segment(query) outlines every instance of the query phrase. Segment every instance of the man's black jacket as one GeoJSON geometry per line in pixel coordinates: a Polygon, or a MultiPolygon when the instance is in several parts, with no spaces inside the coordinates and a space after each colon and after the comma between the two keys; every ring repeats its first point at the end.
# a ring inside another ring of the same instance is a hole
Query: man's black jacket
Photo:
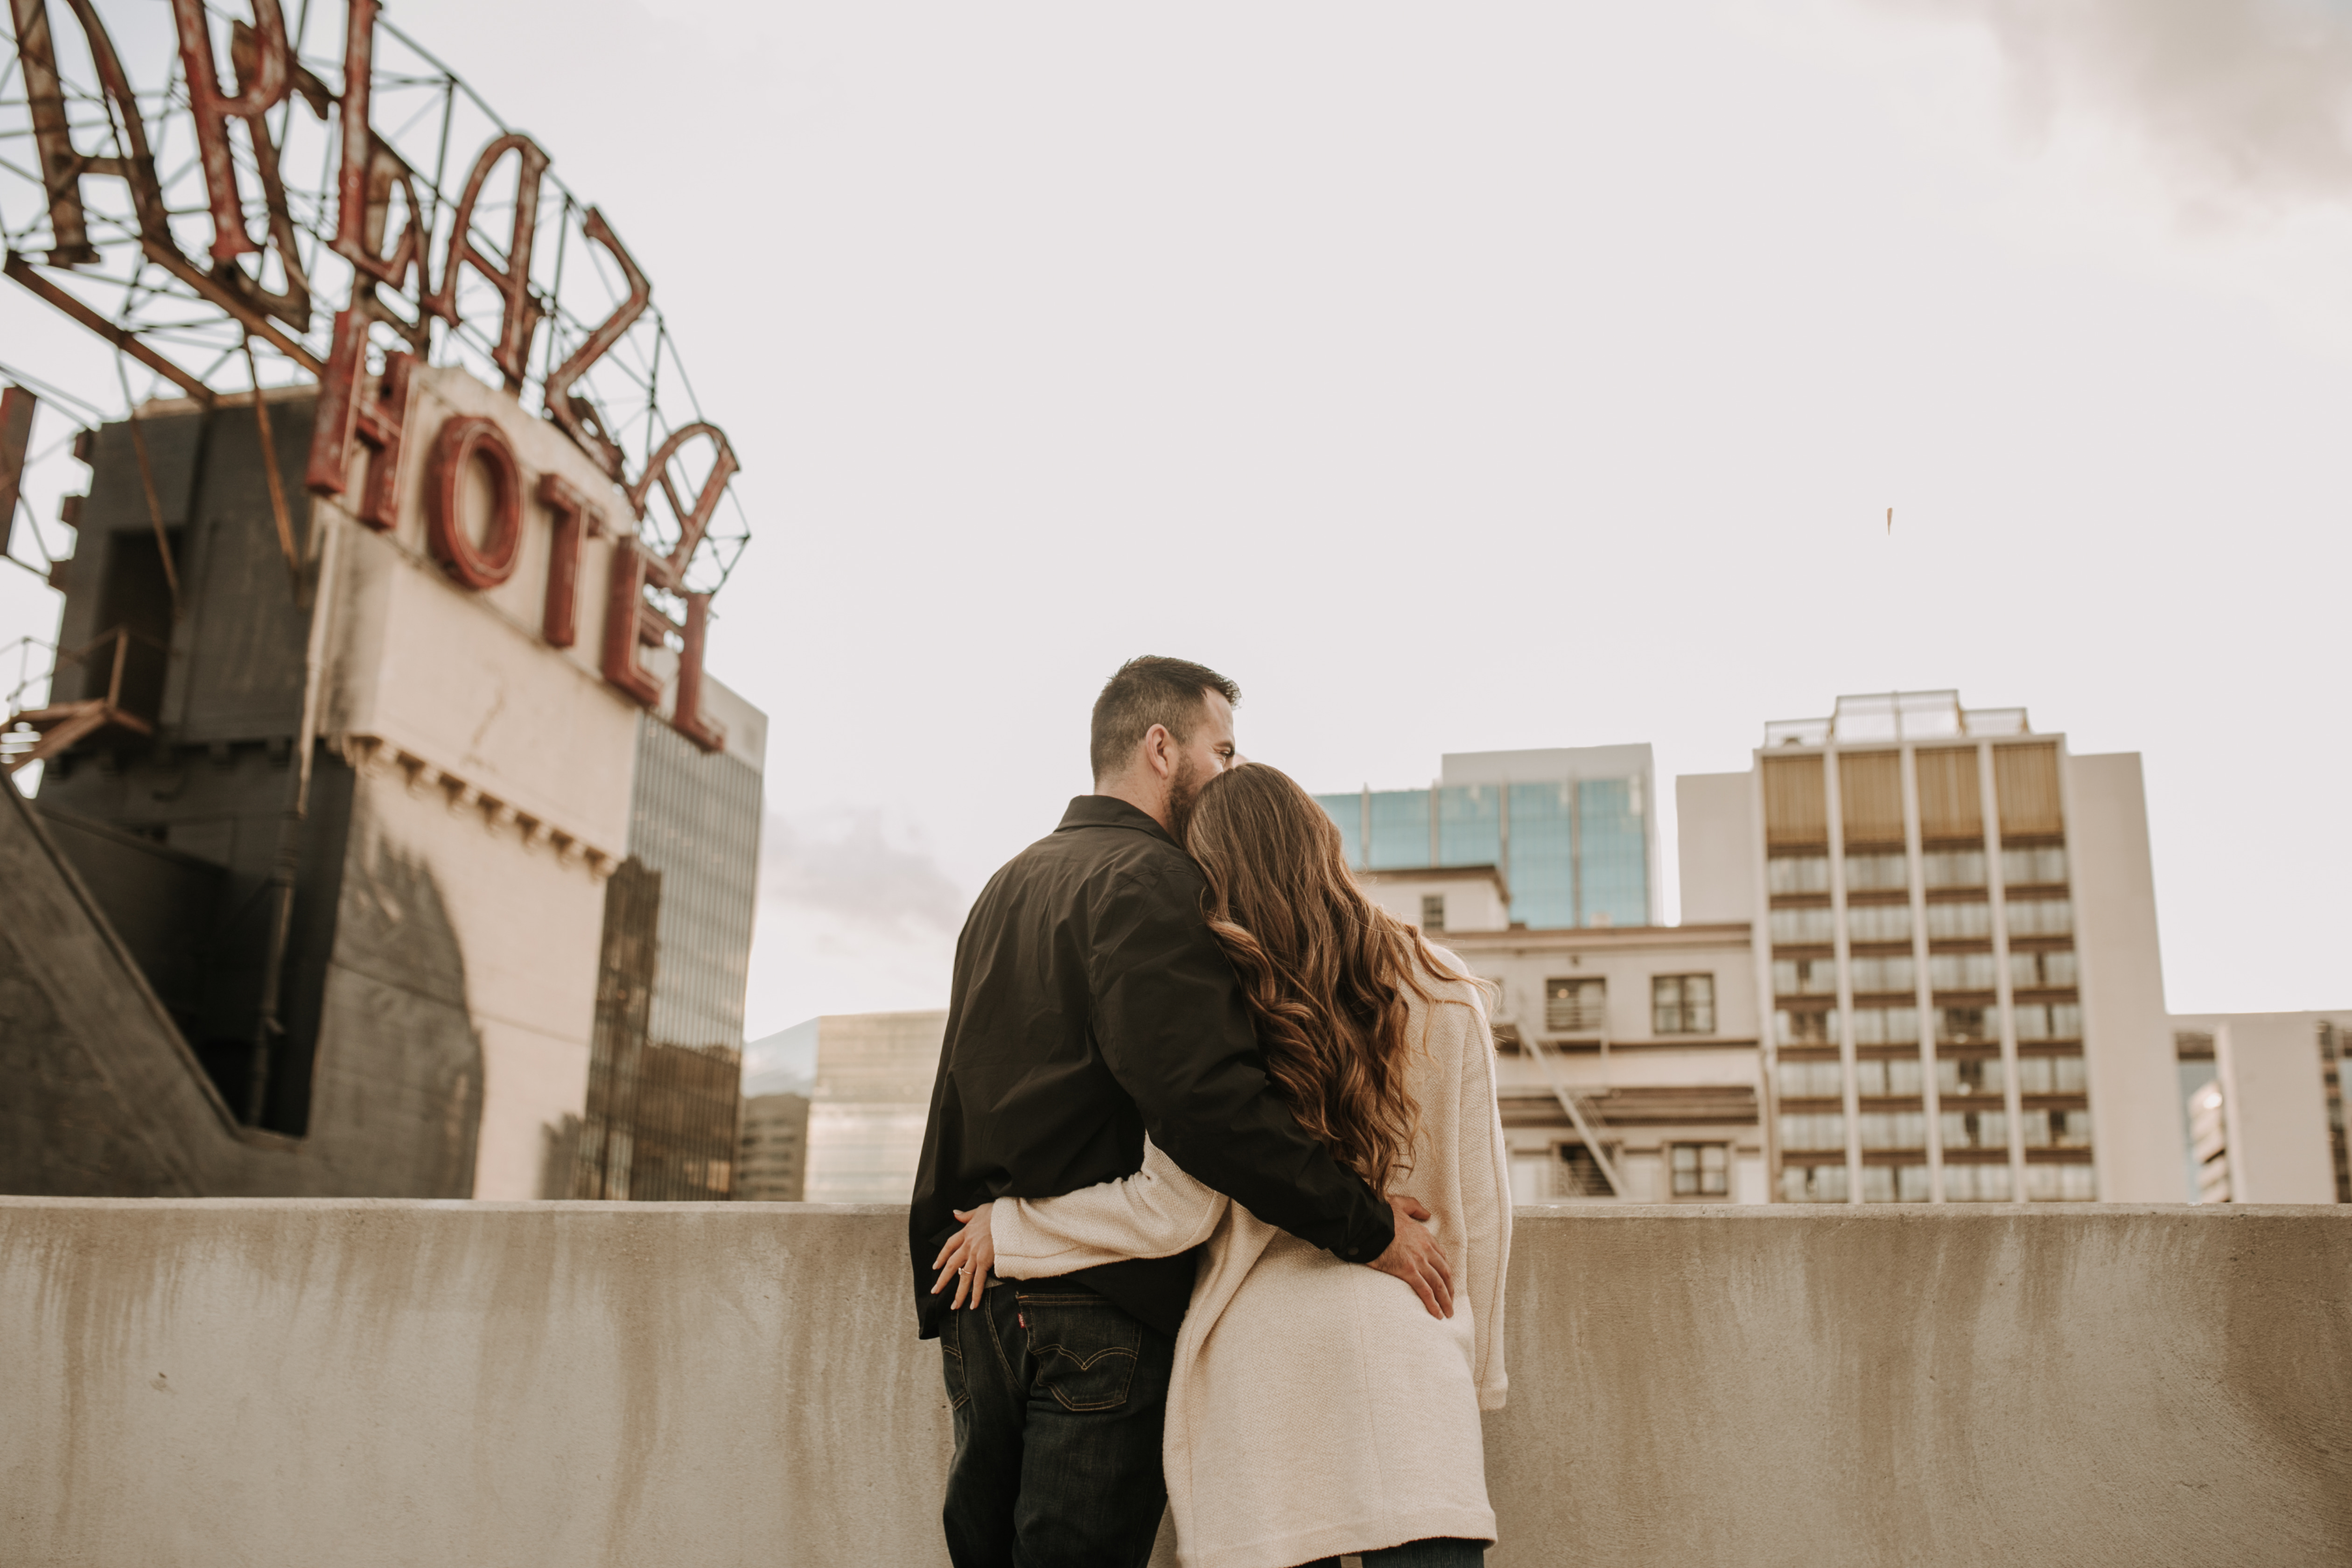
{"type": "MultiPolygon", "coordinates": [[[[959,940],[946,1035],[911,1206],[910,1244],[922,1337],[934,1337],[950,1292],[934,1297],[932,1259],[959,1226],[952,1214],[1004,1195],[1042,1199],[1134,1173],[1140,1168],[1145,1132],[1183,1169],[1265,1221],[1350,1261],[1370,1261],[1391,1244],[1394,1223],[1389,1207],[1300,1128],[1268,1081],[1236,976],[1202,917],[1202,876],[1172,838],[1144,812],[1109,796],[1076,798],[1056,830],[1003,867],[976,901],[959,940]]],[[[1181,1322],[1194,1279],[1195,1256],[1128,1260],[1067,1275],[1171,1335],[1181,1322]]]]}

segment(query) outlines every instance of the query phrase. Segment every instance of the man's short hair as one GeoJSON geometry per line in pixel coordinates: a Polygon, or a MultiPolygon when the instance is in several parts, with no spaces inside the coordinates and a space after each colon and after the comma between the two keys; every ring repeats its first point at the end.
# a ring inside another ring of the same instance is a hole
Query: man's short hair
{"type": "Polygon", "coordinates": [[[1205,716],[1205,695],[1214,691],[1237,707],[1241,695],[1235,683],[1202,665],[1181,659],[1143,655],[1127,661],[1105,685],[1092,710],[1089,756],[1094,778],[1100,780],[1122,772],[1139,742],[1155,723],[1164,727],[1180,744],[1189,740],[1197,722],[1205,716]]]}

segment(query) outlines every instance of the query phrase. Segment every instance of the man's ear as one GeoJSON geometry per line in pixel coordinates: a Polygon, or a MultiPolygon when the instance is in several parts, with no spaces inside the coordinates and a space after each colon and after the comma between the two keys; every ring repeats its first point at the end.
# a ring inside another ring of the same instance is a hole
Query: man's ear
{"type": "Polygon", "coordinates": [[[1149,764],[1156,773],[1165,776],[1174,772],[1173,743],[1172,735],[1163,725],[1155,724],[1147,731],[1142,742],[1143,753],[1149,764]]]}

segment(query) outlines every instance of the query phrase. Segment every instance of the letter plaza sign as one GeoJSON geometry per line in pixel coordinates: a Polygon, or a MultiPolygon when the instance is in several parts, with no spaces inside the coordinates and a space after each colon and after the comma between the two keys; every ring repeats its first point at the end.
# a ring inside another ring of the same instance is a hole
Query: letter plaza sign
{"type": "Polygon", "coordinates": [[[730,484],[740,465],[724,432],[702,416],[646,278],[605,216],[553,179],[548,153],[499,119],[453,72],[379,15],[379,0],[302,5],[291,31],[279,0],[251,0],[249,8],[172,0],[168,7],[80,0],[10,0],[15,81],[0,89],[0,212],[8,278],[113,345],[126,401],[136,380],[206,404],[265,381],[315,380],[319,395],[306,484],[374,530],[394,525],[401,474],[421,470],[429,547],[454,584],[478,591],[509,580],[530,512],[553,528],[543,634],[557,647],[573,642],[582,534],[614,535],[602,665],[605,679],[639,704],[655,706],[660,685],[639,663],[640,648],[676,639],[680,657],[677,727],[709,750],[721,742],[695,701],[709,604],[749,538],[730,484]],[[460,364],[557,426],[613,483],[630,518],[551,474],[527,487],[515,451],[495,420],[455,416],[433,431],[407,428],[410,383],[418,364],[460,364]],[[468,469],[488,481],[489,518],[478,539],[459,519],[468,469]],[[412,442],[428,454],[421,465],[400,460],[412,442]]]}

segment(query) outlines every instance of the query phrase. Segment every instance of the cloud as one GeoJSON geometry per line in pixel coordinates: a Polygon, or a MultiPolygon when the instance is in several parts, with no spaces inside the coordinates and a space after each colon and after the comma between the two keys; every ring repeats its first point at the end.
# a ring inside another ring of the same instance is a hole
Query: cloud
{"type": "Polygon", "coordinates": [[[1985,28],[2001,54],[2012,110],[2025,133],[2044,142],[2071,121],[2089,116],[2123,130],[2143,146],[2188,216],[2209,219],[2271,213],[2311,202],[2352,202],[2352,8],[2337,0],[1873,0],[1880,10],[1967,22],[1985,28]]]}
{"type": "Polygon", "coordinates": [[[843,805],[787,815],[771,811],[764,826],[759,905],[747,994],[747,1033],[755,1039],[822,1014],[929,1009],[946,1005],[954,945],[971,896],[941,865],[920,833],[879,809],[843,805]]]}
{"type": "Polygon", "coordinates": [[[843,806],[793,816],[770,812],[763,840],[761,895],[763,907],[811,915],[845,937],[892,940],[954,935],[964,917],[971,897],[942,868],[918,834],[894,828],[879,809],[843,806]]]}

